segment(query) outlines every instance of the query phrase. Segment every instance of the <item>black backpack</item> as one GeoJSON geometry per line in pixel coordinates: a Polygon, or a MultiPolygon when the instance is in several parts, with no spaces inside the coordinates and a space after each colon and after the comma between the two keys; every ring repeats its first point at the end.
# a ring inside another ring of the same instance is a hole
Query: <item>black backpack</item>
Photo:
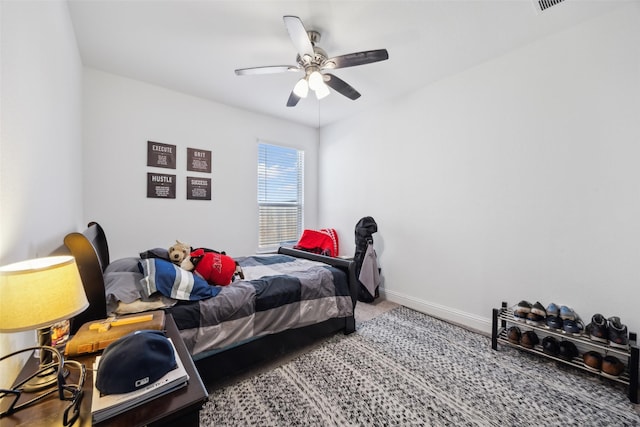
{"type": "MultiPolygon", "coordinates": [[[[372,234],[377,232],[377,225],[375,221],[372,217],[368,216],[360,219],[355,227],[355,250],[354,261],[356,264],[355,274],[357,279],[359,277],[368,246],[369,244],[373,244],[373,239],[372,234]]],[[[379,297],[379,292],[377,286],[374,295],[371,295],[365,286],[360,281],[360,285],[358,295],[358,300],[367,303],[373,302],[375,298],[379,297]]]]}

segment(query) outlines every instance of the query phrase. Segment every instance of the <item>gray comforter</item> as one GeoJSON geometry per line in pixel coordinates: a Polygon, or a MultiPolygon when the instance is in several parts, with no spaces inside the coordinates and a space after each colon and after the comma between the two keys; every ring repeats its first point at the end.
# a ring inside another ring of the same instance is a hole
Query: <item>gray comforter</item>
{"type": "Polygon", "coordinates": [[[236,258],[244,271],[245,279],[224,287],[213,297],[196,301],[180,303],[169,309],[181,331],[181,335],[191,354],[197,356],[247,341],[260,336],[318,323],[329,319],[352,316],[353,309],[346,275],[343,271],[318,262],[282,255],[267,255],[236,258]]]}

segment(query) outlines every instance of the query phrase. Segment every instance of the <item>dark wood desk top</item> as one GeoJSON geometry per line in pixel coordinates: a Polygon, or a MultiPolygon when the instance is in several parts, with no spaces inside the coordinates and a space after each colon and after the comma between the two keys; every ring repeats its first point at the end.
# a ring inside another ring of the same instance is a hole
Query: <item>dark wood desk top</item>
{"type": "MultiPolygon", "coordinates": [[[[194,411],[198,411],[207,400],[208,396],[207,391],[181,338],[179,332],[171,315],[167,315],[165,325],[167,336],[171,338],[190,378],[187,386],[165,395],[97,424],[97,426],[122,427],[142,426],[157,423],[163,423],[186,416],[193,416],[194,411]]],[[[63,413],[70,402],[58,400],[57,392],[43,401],[9,416],[0,419],[0,426],[22,425],[27,426],[61,426],[63,413]]],[[[80,417],[72,427],[91,426],[91,404],[94,373],[89,369],[93,366],[96,354],[74,358],[88,367],[84,387],[84,396],[81,406],[80,417]]],[[[39,359],[31,357],[17,379],[19,379],[31,372],[37,367],[39,359]]],[[[73,383],[76,379],[76,370],[72,369],[67,383],[73,383]]]]}

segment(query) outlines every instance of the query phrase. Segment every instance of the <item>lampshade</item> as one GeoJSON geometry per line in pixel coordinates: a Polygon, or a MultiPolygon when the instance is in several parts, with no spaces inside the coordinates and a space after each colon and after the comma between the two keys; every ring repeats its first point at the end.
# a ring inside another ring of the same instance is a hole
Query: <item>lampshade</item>
{"type": "Polygon", "coordinates": [[[68,256],[55,256],[24,261],[0,267],[0,332],[15,332],[35,329],[49,326],[56,322],[70,318],[82,312],[89,306],[74,257],[68,256]]]}
{"type": "Polygon", "coordinates": [[[301,78],[296,84],[293,89],[293,91],[297,96],[301,98],[305,98],[308,94],[309,87],[307,82],[305,78],[301,78]]]}
{"type": "Polygon", "coordinates": [[[308,78],[308,82],[309,86],[312,90],[316,91],[323,86],[325,86],[324,80],[322,74],[318,71],[315,71],[311,72],[308,78]]]}
{"type": "Polygon", "coordinates": [[[315,93],[318,100],[322,99],[330,94],[330,92],[328,87],[323,81],[322,83],[319,87],[315,89],[315,93]]]}

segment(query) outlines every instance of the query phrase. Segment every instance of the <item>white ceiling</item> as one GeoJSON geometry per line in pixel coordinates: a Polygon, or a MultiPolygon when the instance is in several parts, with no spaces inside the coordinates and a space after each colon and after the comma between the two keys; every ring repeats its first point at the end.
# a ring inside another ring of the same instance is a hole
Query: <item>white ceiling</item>
{"type": "Polygon", "coordinates": [[[531,0],[406,0],[257,1],[235,0],[69,0],[70,13],[84,65],[243,109],[271,115],[314,127],[319,127],[383,103],[536,40],[613,9],[629,1],[622,0],[567,0],[538,14],[531,0]],[[327,98],[318,102],[312,94],[294,107],[286,107],[288,96],[301,74],[293,73],[235,76],[234,69],[267,65],[296,65],[296,52],[282,20],[283,15],[295,15],[301,18],[307,29],[321,32],[320,45],[330,57],[358,51],[387,48],[390,60],[333,71],[363,95],[354,102],[333,91],[327,98]]]}

